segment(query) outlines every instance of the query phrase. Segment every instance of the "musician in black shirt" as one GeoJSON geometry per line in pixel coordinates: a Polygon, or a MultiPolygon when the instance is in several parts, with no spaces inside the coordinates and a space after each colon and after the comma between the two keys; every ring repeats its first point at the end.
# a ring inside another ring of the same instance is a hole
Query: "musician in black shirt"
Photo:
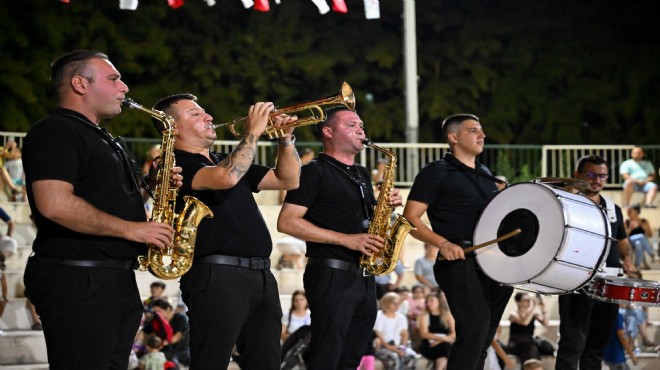
{"type": "MultiPolygon", "coordinates": [[[[326,122],[317,124],[317,135],[322,141],[324,146],[323,153],[302,168],[300,188],[287,193],[278,221],[278,230],[307,241],[307,264],[304,276],[304,284],[311,312],[311,354],[308,368],[317,370],[326,369],[354,369],[358,366],[371,337],[376,317],[375,279],[359,266],[360,257],[378,251],[383,245],[384,240],[380,236],[367,233],[373,207],[376,203],[370,181],[369,172],[354,161],[355,155],[363,150],[365,135],[362,121],[356,113],[344,108],[336,108],[329,111],[326,122]]],[[[401,205],[399,190],[393,189],[390,198],[391,205],[401,205]]]]}
{"type": "Polygon", "coordinates": [[[479,269],[473,253],[466,254],[463,249],[472,245],[472,239],[478,216],[495,194],[497,188],[488,168],[475,159],[483,150],[485,134],[477,117],[470,114],[457,114],[444,119],[443,130],[451,151],[443,159],[429,164],[417,174],[403,214],[418,230],[410,232],[415,238],[439,248],[439,254],[444,260],[437,261],[434,267],[436,281],[446,296],[451,312],[455,319],[457,339],[452,348],[447,369],[466,370],[483,369],[487,350],[494,335],[512,291],[511,287],[502,286],[488,277],[479,269]],[[431,223],[431,229],[420,219],[426,211],[431,223]]]}

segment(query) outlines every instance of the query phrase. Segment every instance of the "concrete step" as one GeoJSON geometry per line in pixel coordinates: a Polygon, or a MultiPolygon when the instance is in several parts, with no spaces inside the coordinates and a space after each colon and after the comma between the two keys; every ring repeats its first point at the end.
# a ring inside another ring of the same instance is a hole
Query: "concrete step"
{"type": "Polygon", "coordinates": [[[0,330],[10,331],[21,330],[31,330],[32,324],[33,324],[31,315],[29,310],[27,307],[27,298],[13,298],[8,302],[4,312],[0,319],[0,330]]]}
{"type": "Polygon", "coordinates": [[[47,356],[45,340],[42,331],[29,331],[17,330],[15,331],[5,331],[4,335],[0,336],[0,363],[4,370],[4,365],[27,365],[36,364],[41,366],[47,362],[47,356]]]}
{"type": "Polygon", "coordinates": [[[1,366],[0,368],[4,370],[48,370],[50,366],[46,363],[42,363],[44,364],[33,364],[13,365],[9,365],[1,366]]]}

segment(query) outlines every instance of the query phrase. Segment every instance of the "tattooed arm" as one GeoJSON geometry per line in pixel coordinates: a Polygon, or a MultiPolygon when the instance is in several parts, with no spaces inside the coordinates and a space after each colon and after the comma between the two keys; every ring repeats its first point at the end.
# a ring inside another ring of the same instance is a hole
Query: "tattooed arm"
{"type": "MultiPolygon", "coordinates": [[[[293,128],[285,129],[286,135],[278,139],[278,151],[276,165],[274,169],[268,172],[259,184],[259,190],[290,190],[295,189],[299,186],[300,170],[301,165],[299,156],[294,144],[295,140],[292,134],[293,128]]],[[[278,116],[274,118],[276,126],[285,125],[296,121],[298,117],[292,116],[278,116]]]]}
{"type": "Polygon", "coordinates": [[[230,188],[236,185],[249,169],[253,161],[256,152],[258,139],[265,129],[269,119],[268,115],[273,110],[273,103],[257,103],[250,107],[244,137],[234,150],[222,161],[216,166],[202,168],[195,175],[192,185],[193,189],[199,190],[222,189],[230,188]]]}

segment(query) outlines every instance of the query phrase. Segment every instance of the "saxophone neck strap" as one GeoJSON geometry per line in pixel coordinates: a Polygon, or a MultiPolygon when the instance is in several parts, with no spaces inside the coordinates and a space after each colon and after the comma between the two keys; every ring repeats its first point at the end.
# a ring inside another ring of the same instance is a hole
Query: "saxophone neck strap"
{"type": "Polygon", "coordinates": [[[140,186],[137,184],[142,184],[152,198],[154,198],[149,185],[138,166],[130,151],[121,137],[114,138],[107,130],[79,116],[68,113],[60,113],[60,115],[75,119],[83,123],[85,127],[89,128],[97,132],[102,138],[119,156],[122,160],[122,163],[132,183],[138,194],[140,194],[140,186]]]}
{"type": "Polygon", "coordinates": [[[351,174],[334,163],[329,159],[319,155],[318,160],[328,164],[346,176],[350,181],[353,184],[358,188],[361,201],[362,201],[362,206],[365,219],[363,220],[362,225],[366,229],[368,229],[370,221],[373,216],[373,204],[369,201],[368,196],[367,184],[364,179],[360,175],[360,171],[355,165],[351,165],[353,174],[351,174]]]}

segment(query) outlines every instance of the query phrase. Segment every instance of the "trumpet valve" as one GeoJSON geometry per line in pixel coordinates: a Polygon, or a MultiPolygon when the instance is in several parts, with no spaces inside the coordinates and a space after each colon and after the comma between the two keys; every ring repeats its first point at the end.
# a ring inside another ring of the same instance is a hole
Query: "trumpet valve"
{"type": "Polygon", "coordinates": [[[282,137],[286,136],[286,134],[282,128],[278,128],[273,126],[268,126],[265,132],[269,139],[273,139],[282,137]]]}

